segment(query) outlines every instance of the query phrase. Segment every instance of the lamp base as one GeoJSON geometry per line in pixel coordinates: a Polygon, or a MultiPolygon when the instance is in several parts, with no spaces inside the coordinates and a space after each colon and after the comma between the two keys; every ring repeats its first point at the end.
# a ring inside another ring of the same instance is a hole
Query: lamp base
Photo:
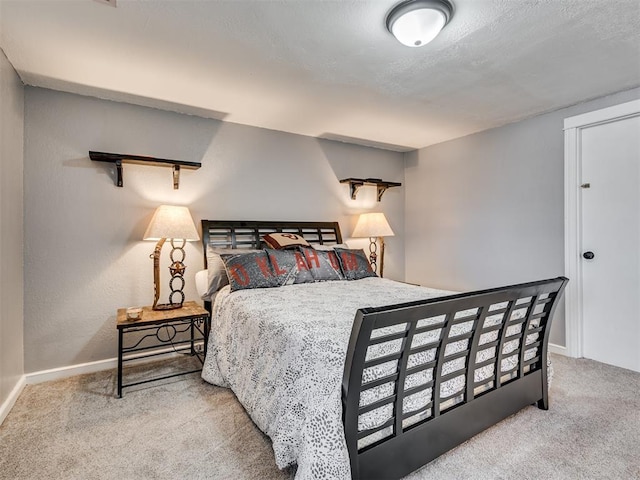
{"type": "Polygon", "coordinates": [[[183,304],[181,303],[167,303],[165,304],[158,304],[153,306],[151,310],[163,310],[161,311],[168,310],[172,310],[182,308],[183,304]]]}
{"type": "Polygon", "coordinates": [[[377,252],[377,247],[376,238],[374,237],[370,237],[369,240],[370,240],[369,251],[370,251],[369,260],[371,267],[374,272],[377,272],[378,268],[377,267],[377,261],[378,257],[377,252]]]}

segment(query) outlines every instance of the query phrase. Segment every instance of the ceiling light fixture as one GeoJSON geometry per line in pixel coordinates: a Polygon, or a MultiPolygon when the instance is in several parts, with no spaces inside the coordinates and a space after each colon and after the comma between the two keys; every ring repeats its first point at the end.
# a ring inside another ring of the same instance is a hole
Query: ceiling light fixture
{"type": "Polygon", "coordinates": [[[453,15],[453,5],[447,0],[409,0],[399,4],[392,9],[387,16],[386,23],[387,28],[397,39],[401,43],[410,47],[419,47],[425,45],[433,40],[450,20],[453,15]]]}

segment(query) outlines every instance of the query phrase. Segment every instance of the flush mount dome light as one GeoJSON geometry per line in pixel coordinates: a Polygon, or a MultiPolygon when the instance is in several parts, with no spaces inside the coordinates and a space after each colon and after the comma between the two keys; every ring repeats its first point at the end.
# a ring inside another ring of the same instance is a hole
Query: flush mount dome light
{"type": "Polygon", "coordinates": [[[410,47],[419,47],[425,45],[434,39],[451,18],[453,14],[453,5],[447,0],[409,0],[395,6],[389,13],[386,21],[387,29],[403,44],[410,47]]]}

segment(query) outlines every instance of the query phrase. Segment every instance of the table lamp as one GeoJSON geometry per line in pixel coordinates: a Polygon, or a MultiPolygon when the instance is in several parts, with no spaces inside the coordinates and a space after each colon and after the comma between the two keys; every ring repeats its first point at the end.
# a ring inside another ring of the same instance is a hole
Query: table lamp
{"type": "Polygon", "coordinates": [[[185,285],[184,274],[186,267],[183,262],[185,258],[184,247],[187,241],[199,241],[199,236],[190,213],[187,207],[177,206],[161,205],[156,210],[144,235],[143,240],[157,240],[155,250],[150,256],[154,261],[154,297],[153,310],[168,310],[181,308],[185,298],[183,290],[185,285]],[[162,247],[168,238],[172,247],[170,255],[171,263],[169,269],[171,274],[169,304],[158,304],[160,292],[160,275],[159,266],[162,247]],[[175,296],[179,296],[179,301],[174,300],[175,296]],[[179,258],[175,257],[179,252],[179,258]]]}
{"type": "Polygon", "coordinates": [[[370,251],[369,260],[374,271],[377,271],[377,247],[376,238],[380,241],[380,269],[379,273],[381,278],[383,275],[384,248],[384,236],[394,236],[394,233],[388,223],[384,213],[372,213],[361,214],[352,235],[354,238],[369,237],[370,241],[369,249],[370,251]]]}

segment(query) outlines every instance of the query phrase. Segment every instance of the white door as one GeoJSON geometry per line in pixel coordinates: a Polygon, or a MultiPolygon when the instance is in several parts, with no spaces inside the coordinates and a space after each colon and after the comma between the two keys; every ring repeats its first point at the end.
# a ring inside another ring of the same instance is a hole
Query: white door
{"type": "Polygon", "coordinates": [[[582,309],[582,353],[584,357],[640,372],[640,116],[632,116],[580,129],[579,145],[581,196],[581,231],[582,309]]]}

